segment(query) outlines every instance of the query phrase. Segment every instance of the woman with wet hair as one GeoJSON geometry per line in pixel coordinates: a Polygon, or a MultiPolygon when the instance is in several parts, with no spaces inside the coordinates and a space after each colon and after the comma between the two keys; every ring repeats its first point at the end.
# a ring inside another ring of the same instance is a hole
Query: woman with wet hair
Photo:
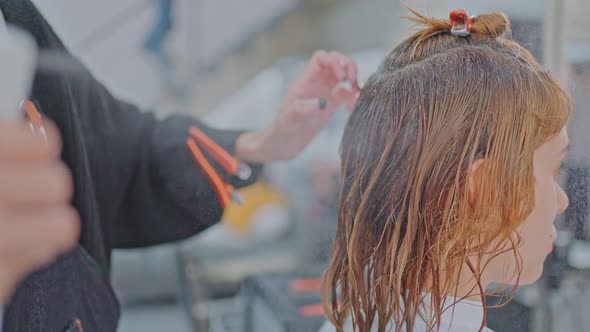
{"type": "Polygon", "coordinates": [[[343,185],[341,191],[337,233],[331,261],[323,279],[324,304],[329,321],[321,331],[490,331],[485,325],[486,291],[492,283],[516,286],[533,283],[540,277],[545,259],[552,249],[556,234],[553,221],[568,205],[568,198],[559,185],[560,167],[569,146],[565,126],[570,116],[571,105],[569,95],[526,49],[511,39],[510,24],[505,15],[497,13],[470,17],[463,11],[452,11],[450,20],[429,18],[413,11],[412,20],[423,28],[396,47],[366,83],[343,135],[341,147],[343,185]]]}

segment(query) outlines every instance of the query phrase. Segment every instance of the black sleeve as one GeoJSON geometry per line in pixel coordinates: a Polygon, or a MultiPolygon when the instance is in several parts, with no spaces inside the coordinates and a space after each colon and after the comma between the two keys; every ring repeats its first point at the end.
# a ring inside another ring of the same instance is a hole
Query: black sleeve
{"type": "MultiPolygon", "coordinates": [[[[78,183],[76,187],[77,192],[95,192],[97,203],[87,202],[91,197],[80,197],[80,203],[88,210],[86,215],[98,216],[106,243],[114,248],[147,246],[188,238],[220,220],[222,211],[212,187],[204,174],[193,160],[186,145],[189,127],[195,125],[232,154],[239,131],[215,130],[188,116],[173,116],[159,121],[152,113],[141,111],[135,106],[117,99],[99,82],[94,78],[87,68],[68,52],[61,41],[29,0],[0,0],[0,6],[7,21],[30,32],[45,55],[39,60],[48,59],[52,72],[38,91],[44,100],[52,99],[51,107],[43,111],[56,122],[62,131],[70,134],[65,140],[74,141],[64,145],[77,145],[82,153],[71,155],[70,165],[91,168],[87,170],[72,169],[75,179],[89,171],[92,181],[78,183]],[[77,135],[71,133],[74,127],[77,135]],[[59,61],[52,61],[57,56],[59,61]]],[[[252,177],[246,182],[226,177],[230,184],[238,188],[254,182],[262,165],[250,165],[253,169],[252,177]]],[[[87,237],[96,236],[91,231],[87,237]]],[[[224,174],[218,166],[219,174],[224,174]]]]}
{"type": "MultiPolygon", "coordinates": [[[[186,144],[190,126],[197,126],[207,135],[230,153],[234,153],[235,143],[241,131],[220,130],[209,127],[192,116],[175,115],[164,119],[157,119],[153,113],[143,112],[133,105],[115,98],[79,61],[70,56],[69,73],[66,79],[70,83],[73,107],[78,115],[92,175],[92,180],[98,203],[98,212],[106,241],[111,248],[127,248],[148,246],[185,239],[201,231],[219,221],[223,212],[213,188],[205,174],[193,159],[186,144]]],[[[251,164],[252,176],[246,181],[241,181],[229,175],[207,155],[211,163],[222,177],[236,189],[255,182],[262,166],[258,164],[251,164]]]]}
{"type": "MultiPolygon", "coordinates": [[[[143,114],[132,110],[132,106],[116,101],[119,109],[125,109],[116,116],[128,117],[121,122],[143,121],[145,125],[136,133],[140,137],[135,145],[127,147],[135,156],[132,166],[132,177],[118,217],[115,221],[113,236],[114,240],[114,247],[137,247],[184,239],[199,232],[220,220],[223,212],[215,192],[207,177],[194,160],[187,147],[188,127],[195,125],[229,152],[233,153],[236,140],[240,132],[213,129],[188,116],[172,116],[163,120],[153,120],[152,114],[143,114]]],[[[250,164],[255,171],[248,181],[241,181],[225,174],[225,180],[237,188],[253,183],[262,166],[250,164]]],[[[213,161],[209,159],[220,175],[226,173],[213,161]]],[[[129,137],[129,141],[133,141],[136,137],[129,137]]]]}
{"type": "MultiPolygon", "coordinates": [[[[115,208],[109,232],[113,247],[124,248],[146,246],[184,239],[197,233],[219,221],[223,212],[213,188],[205,174],[195,162],[186,145],[189,127],[196,126],[230,153],[234,153],[235,143],[241,131],[219,130],[207,126],[191,116],[175,115],[159,121],[152,113],[139,111],[135,106],[116,99],[99,83],[92,78],[86,98],[85,135],[88,139],[90,158],[95,166],[100,165],[95,181],[102,208],[109,210],[115,208]],[[88,110],[96,109],[96,105],[101,105],[99,115],[88,110]],[[113,201],[112,197],[119,197],[119,201],[113,201]]],[[[250,164],[254,174],[247,181],[241,181],[225,173],[223,169],[205,153],[210,162],[229,184],[238,188],[254,183],[262,167],[260,164],[250,164]]]]}

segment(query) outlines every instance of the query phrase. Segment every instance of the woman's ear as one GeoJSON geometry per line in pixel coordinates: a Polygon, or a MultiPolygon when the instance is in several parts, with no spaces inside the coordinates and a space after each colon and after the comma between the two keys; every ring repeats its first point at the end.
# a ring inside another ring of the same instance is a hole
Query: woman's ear
{"type": "Polygon", "coordinates": [[[468,202],[470,207],[475,208],[480,195],[481,195],[481,188],[483,180],[482,178],[483,174],[483,168],[485,161],[482,157],[482,159],[478,159],[473,162],[468,172],[467,186],[468,202]]]}

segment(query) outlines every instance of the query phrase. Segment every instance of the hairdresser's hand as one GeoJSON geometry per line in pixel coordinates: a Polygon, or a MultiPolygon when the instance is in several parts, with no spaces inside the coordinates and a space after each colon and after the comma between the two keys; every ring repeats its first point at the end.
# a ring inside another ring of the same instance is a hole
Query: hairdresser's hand
{"type": "Polygon", "coordinates": [[[243,134],[238,140],[236,148],[237,156],[244,160],[263,162],[279,160],[288,160],[297,156],[312,140],[328,122],[335,111],[342,105],[352,111],[360,92],[357,82],[357,66],[353,60],[339,53],[318,51],[313,56],[302,73],[289,90],[279,113],[270,127],[262,131],[243,134]]]}
{"type": "Polygon", "coordinates": [[[0,122],[0,303],[5,303],[20,280],[33,270],[48,263],[67,250],[77,242],[79,231],[79,217],[69,202],[73,191],[72,180],[69,170],[59,159],[61,146],[59,135],[55,127],[46,120],[47,141],[40,136],[34,136],[26,123],[16,123],[0,122]]]}

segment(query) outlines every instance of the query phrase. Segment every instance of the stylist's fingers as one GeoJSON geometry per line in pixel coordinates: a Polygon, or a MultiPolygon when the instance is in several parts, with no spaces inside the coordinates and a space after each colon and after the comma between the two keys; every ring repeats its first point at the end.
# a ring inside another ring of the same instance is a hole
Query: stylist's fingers
{"type": "Polygon", "coordinates": [[[328,99],[321,97],[317,98],[313,98],[297,100],[292,106],[293,110],[293,120],[299,120],[308,118],[312,116],[319,115],[329,117],[332,112],[333,114],[333,108],[329,109],[328,106],[328,99]]]}
{"type": "Polygon", "coordinates": [[[0,235],[0,254],[3,263],[12,265],[16,271],[21,270],[23,274],[36,266],[48,263],[71,248],[78,240],[80,227],[78,214],[74,208],[66,206],[33,212],[30,211],[26,214],[9,218],[4,217],[1,221],[3,231],[0,235]],[[12,258],[16,260],[9,264],[12,258]]]}
{"type": "Polygon", "coordinates": [[[355,89],[351,89],[349,86],[343,87],[342,86],[336,88],[332,93],[333,99],[339,104],[344,103],[349,111],[353,110],[360,95],[359,91],[355,89]]]}
{"type": "Polygon", "coordinates": [[[52,122],[45,120],[44,125],[46,133],[46,138],[40,135],[33,134],[29,124],[23,121],[18,123],[6,122],[0,121],[0,162],[6,163],[27,162],[35,162],[54,158],[58,157],[61,151],[61,141],[59,133],[56,127],[52,122]]]}
{"type": "Polygon", "coordinates": [[[32,205],[64,204],[69,202],[73,194],[73,180],[70,172],[64,163],[56,159],[56,160],[40,163],[16,165],[0,163],[0,208],[6,209],[17,208],[22,204],[30,206],[32,205]]]}
{"type": "MultiPolygon", "coordinates": [[[[80,230],[80,218],[76,209],[71,206],[63,206],[46,211],[48,213],[39,214],[39,219],[32,221],[36,223],[40,231],[38,233],[43,233],[52,237],[46,241],[40,247],[46,253],[40,253],[41,259],[46,260],[63,253],[69,250],[78,242],[80,230]]],[[[40,236],[45,239],[43,235],[40,236]]]]}
{"type": "Polygon", "coordinates": [[[337,52],[331,52],[330,55],[334,60],[333,60],[338,67],[342,68],[346,74],[345,80],[351,83],[353,89],[359,88],[358,87],[357,79],[358,75],[358,68],[355,62],[349,57],[337,52]]]}
{"type": "Polygon", "coordinates": [[[333,82],[340,82],[346,80],[348,75],[347,68],[340,63],[341,58],[333,52],[329,53],[325,51],[316,51],[312,57],[312,62],[317,64],[321,70],[328,71],[332,76],[333,82]]]}

